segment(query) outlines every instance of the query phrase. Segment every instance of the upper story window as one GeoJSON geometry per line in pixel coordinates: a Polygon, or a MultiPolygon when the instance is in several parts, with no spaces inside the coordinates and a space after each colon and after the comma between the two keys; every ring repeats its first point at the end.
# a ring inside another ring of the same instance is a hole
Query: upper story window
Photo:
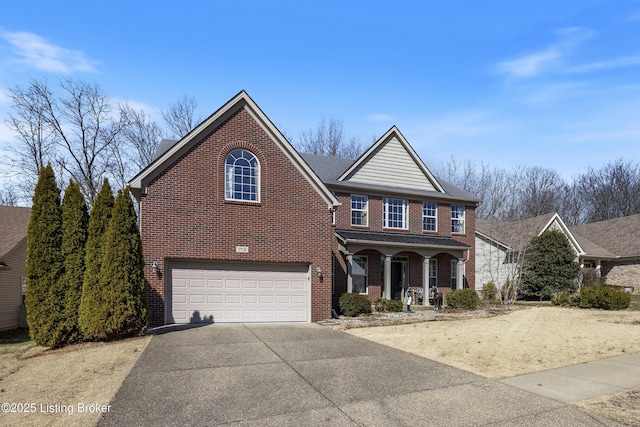
{"type": "Polygon", "coordinates": [[[422,216],[423,222],[423,231],[437,231],[437,204],[434,202],[423,202],[423,212],[422,216]]]}
{"type": "Polygon", "coordinates": [[[229,200],[250,201],[259,202],[259,189],[260,167],[259,163],[255,155],[246,149],[235,149],[227,155],[225,163],[225,199],[229,200]]]}
{"type": "Polygon", "coordinates": [[[465,233],[465,207],[461,206],[451,205],[451,215],[452,233],[465,233]]]}
{"type": "Polygon", "coordinates": [[[384,198],[383,208],[384,226],[386,228],[408,229],[408,204],[407,200],[400,199],[384,198]]]}
{"type": "Polygon", "coordinates": [[[352,195],[351,198],[351,224],[359,226],[368,226],[368,196],[352,195]]]}

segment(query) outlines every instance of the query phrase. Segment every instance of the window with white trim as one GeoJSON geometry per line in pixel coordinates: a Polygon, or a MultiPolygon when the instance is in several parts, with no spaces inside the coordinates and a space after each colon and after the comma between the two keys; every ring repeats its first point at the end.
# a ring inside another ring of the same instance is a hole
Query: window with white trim
{"type": "Polygon", "coordinates": [[[451,259],[451,283],[450,285],[452,290],[458,289],[457,288],[457,278],[458,274],[457,265],[457,260],[453,259],[452,261],[451,259]]]}
{"type": "Polygon", "coordinates": [[[435,259],[430,259],[429,262],[429,288],[432,288],[437,286],[437,260],[435,259]]]}
{"type": "Polygon", "coordinates": [[[384,226],[386,228],[408,229],[408,201],[403,199],[384,198],[383,208],[384,226]]]}
{"type": "Polygon", "coordinates": [[[351,195],[351,225],[362,226],[368,226],[368,197],[359,195],[351,195]]]}
{"type": "Polygon", "coordinates": [[[459,233],[463,234],[465,231],[465,207],[461,206],[451,205],[451,215],[452,233],[459,233]]]}
{"type": "Polygon", "coordinates": [[[367,294],[368,280],[368,260],[366,256],[353,256],[352,274],[353,293],[367,294]]]}
{"type": "Polygon", "coordinates": [[[437,231],[437,204],[434,202],[423,202],[423,212],[422,216],[423,222],[423,231],[437,231]]]}
{"type": "Polygon", "coordinates": [[[260,165],[255,155],[246,149],[235,149],[228,154],[225,161],[225,199],[231,200],[259,202],[259,185],[260,165]]]}

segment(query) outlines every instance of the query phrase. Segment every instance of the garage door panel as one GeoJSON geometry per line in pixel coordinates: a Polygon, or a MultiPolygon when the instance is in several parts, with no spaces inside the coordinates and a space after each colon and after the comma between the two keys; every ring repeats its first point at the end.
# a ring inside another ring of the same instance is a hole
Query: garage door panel
{"type": "Polygon", "coordinates": [[[246,289],[257,289],[257,281],[255,280],[243,280],[242,285],[243,288],[246,289]]]}
{"type": "Polygon", "coordinates": [[[203,294],[190,294],[189,297],[189,304],[192,305],[199,304],[203,305],[205,302],[206,296],[203,294]]]}
{"type": "Polygon", "coordinates": [[[210,279],[206,282],[208,283],[208,288],[212,289],[210,288],[222,289],[223,285],[223,281],[221,279],[213,280],[215,279],[210,279]]]}
{"type": "Polygon", "coordinates": [[[242,270],[223,269],[216,265],[194,264],[192,268],[172,268],[171,273],[171,321],[178,323],[213,322],[262,322],[289,321],[304,322],[309,320],[309,303],[308,266],[297,266],[295,271],[285,271],[289,266],[280,265],[272,266],[274,271],[260,270],[260,265],[245,265],[242,270]]]}
{"type": "Polygon", "coordinates": [[[261,280],[260,283],[260,288],[263,289],[273,289],[275,286],[274,282],[271,280],[261,280]]]}
{"type": "Polygon", "coordinates": [[[224,281],[224,288],[229,289],[239,289],[241,286],[241,280],[235,279],[228,279],[224,281]]]}
{"type": "Polygon", "coordinates": [[[221,294],[209,294],[208,297],[207,302],[210,304],[222,304],[223,302],[223,295],[221,294]]]}

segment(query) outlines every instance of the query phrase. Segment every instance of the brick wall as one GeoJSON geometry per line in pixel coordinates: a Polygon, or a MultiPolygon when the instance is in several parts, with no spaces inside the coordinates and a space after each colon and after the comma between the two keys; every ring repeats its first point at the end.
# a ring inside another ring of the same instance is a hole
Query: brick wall
{"type": "MultiPolygon", "coordinates": [[[[336,192],[336,197],[343,204],[336,210],[336,228],[341,229],[367,230],[374,231],[391,231],[415,234],[434,235],[449,237],[472,248],[464,252],[464,258],[466,265],[465,287],[475,289],[475,205],[465,205],[465,234],[451,233],[451,204],[439,202],[437,206],[437,232],[422,232],[422,206],[423,200],[409,200],[409,230],[389,230],[383,228],[383,196],[368,195],[368,226],[351,226],[351,194],[343,192],[336,192]]],[[[438,268],[439,288],[450,288],[450,255],[443,255],[436,258],[439,259],[438,268]]],[[[410,259],[411,283],[421,283],[422,271],[422,260],[410,259]]],[[[356,192],[352,194],[367,195],[367,192],[356,192]]]]}
{"type": "Polygon", "coordinates": [[[180,259],[261,262],[303,263],[311,264],[312,271],[311,298],[311,318],[314,322],[331,316],[332,252],[337,246],[332,228],[327,204],[253,118],[243,107],[151,181],[141,201],[141,227],[152,324],[164,323],[165,288],[170,282],[165,273],[165,260],[180,259]],[[260,203],[229,202],[224,200],[224,164],[227,153],[236,148],[246,148],[256,155],[260,163],[260,203]],[[155,260],[158,264],[161,274],[152,274],[150,265],[155,260]],[[236,246],[249,246],[249,253],[236,253],[236,246]],[[321,281],[315,274],[316,267],[321,267],[324,276],[321,281]]]}

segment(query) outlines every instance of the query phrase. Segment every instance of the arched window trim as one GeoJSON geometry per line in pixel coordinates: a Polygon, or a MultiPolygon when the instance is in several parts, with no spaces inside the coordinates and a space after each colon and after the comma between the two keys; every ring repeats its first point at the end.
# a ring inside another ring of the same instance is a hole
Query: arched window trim
{"type": "Polygon", "coordinates": [[[225,158],[224,166],[225,188],[225,200],[253,203],[260,203],[260,176],[261,166],[258,157],[251,151],[245,148],[235,148],[229,152],[225,158]]]}

